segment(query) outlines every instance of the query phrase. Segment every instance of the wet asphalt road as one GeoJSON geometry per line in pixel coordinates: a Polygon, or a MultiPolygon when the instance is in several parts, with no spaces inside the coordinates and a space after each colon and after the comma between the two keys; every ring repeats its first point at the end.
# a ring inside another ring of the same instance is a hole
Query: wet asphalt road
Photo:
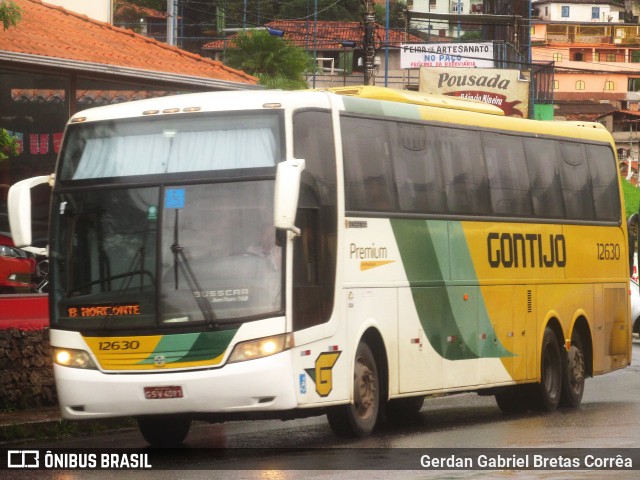
{"type": "MultiPolygon", "coordinates": [[[[497,407],[493,398],[469,394],[427,399],[418,417],[408,422],[391,426],[366,439],[345,440],[334,437],[324,417],[287,421],[234,422],[213,425],[201,424],[194,426],[182,449],[150,454],[157,467],[159,461],[163,468],[150,471],[53,471],[21,472],[19,478],[91,479],[114,478],[207,478],[284,480],[293,478],[312,479],[336,478],[340,479],[447,478],[640,478],[640,471],[599,471],[507,470],[490,472],[473,470],[434,471],[420,470],[420,456],[438,448],[486,449],[499,448],[523,452],[538,448],[556,448],[561,454],[575,448],[584,449],[609,448],[615,453],[640,446],[640,340],[634,338],[632,365],[624,370],[587,380],[583,401],[579,408],[548,413],[528,413],[520,415],[505,415],[497,407]]],[[[45,440],[23,444],[19,448],[63,448],[68,450],[94,448],[99,452],[115,448],[133,449],[137,452],[150,452],[139,433],[132,430],[64,440],[45,440]]]]}

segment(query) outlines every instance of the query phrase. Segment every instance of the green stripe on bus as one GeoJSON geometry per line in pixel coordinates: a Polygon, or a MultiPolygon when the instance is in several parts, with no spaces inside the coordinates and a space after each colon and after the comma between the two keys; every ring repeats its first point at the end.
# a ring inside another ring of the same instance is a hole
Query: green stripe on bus
{"type": "Polygon", "coordinates": [[[144,360],[138,363],[143,364],[153,364],[156,356],[161,355],[165,357],[166,363],[192,362],[213,359],[224,353],[238,329],[227,330],[212,332],[185,334],[165,335],[158,344],[153,352],[144,360]]]}
{"type": "Polygon", "coordinates": [[[451,360],[482,358],[498,358],[513,355],[502,346],[492,326],[481,294],[472,260],[464,239],[464,234],[460,222],[391,219],[391,224],[400,253],[421,325],[432,347],[444,358],[451,360]],[[454,285],[450,282],[452,267],[449,250],[451,245],[455,245],[455,277],[465,279],[466,285],[454,285]],[[492,341],[480,340],[480,332],[485,333],[492,341]],[[464,293],[469,294],[470,302],[463,299],[464,293]]]}

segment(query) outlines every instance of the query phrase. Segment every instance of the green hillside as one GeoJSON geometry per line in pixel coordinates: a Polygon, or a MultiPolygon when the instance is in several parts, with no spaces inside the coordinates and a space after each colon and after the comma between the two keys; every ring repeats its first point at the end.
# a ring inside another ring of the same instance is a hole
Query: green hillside
{"type": "Polygon", "coordinates": [[[637,212],[640,206],[640,189],[631,184],[623,178],[621,182],[623,189],[625,202],[626,212],[626,219],[635,212],[637,212]]]}

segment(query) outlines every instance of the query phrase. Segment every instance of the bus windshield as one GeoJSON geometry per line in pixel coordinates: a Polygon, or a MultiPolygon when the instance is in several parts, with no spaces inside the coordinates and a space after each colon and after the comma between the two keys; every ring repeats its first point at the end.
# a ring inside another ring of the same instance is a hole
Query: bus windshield
{"type": "Polygon", "coordinates": [[[177,115],[126,120],[95,122],[70,126],[65,143],[60,172],[58,176],[59,180],[74,180],[129,176],[269,167],[274,166],[280,156],[279,115],[274,112],[270,114],[245,113],[241,114],[183,116],[177,115]]]}
{"type": "Polygon", "coordinates": [[[165,145],[167,126],[161,121],[129,122],[128,128],[116,123],[110,126],[121,135],[120,140],[109,137],[100,126],[83,125],[71,132],[58,174],[66,180],[64,189],[54,192],[52,224],[54,235],[51,242],[52,291],[56,307],[51,320],[56,327],[82,330],[216,326],[281,315],[283,311],[282,278],[282,248],[277,244],[273,218],[273,205],[275,168],[281,153],[278,116],[246,116],[238,125],[234,117],[225,122],[217,118],[208,118],[208,129],[223,128],[227,133],[205,130],[205,124],[189,119],[183,123],[172,120],[171,125],[173,147],[165,145]],[[219,176],[216,170],[246,169],[246,181],[219,176]],[[74,181],[121,176],[103,186],[87,188],[85,182],[74,181]],[[181,171],[188,172],[203,170],[209,172],[200,179],[182,180],[181,171]],[[194,128],[201,130],[193,141],[175,142],[182,135],[189,137],[194,128]],[[138,136],[133,133],[154,130],[153,134],[138,136]],[[137,180],[128,184],[127,179],[134,175],[137,180]],[[131,148],[117,149],[128,142],[131,148]],[[143,144],[155,153],[147,154],[143,144]]]}

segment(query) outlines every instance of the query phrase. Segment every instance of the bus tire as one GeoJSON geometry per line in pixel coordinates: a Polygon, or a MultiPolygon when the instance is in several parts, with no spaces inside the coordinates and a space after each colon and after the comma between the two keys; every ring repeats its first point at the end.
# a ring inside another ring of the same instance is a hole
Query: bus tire
{"type": "Polygon", "coordinates": [[[552,411],[556,409],[561,398],[563,378],[563,370],[562,357],[557,338],[551,328],[547,327],[544,333],[541,351],[541,378],[539,383],[533,386],[531,398],[531,409],[538,411],[552,411]]]}
{"type": "Polygon", "coordinates": [[[160,415],[156,416],[146,416],[137,418],[138,427],[144,439],[153,447],[167,448],[179,446],[186,438],[189,432],[191,424],[191,419],[185,417],[166,415],[160,415]]]}
{"type": "Polygon", "coordinates": [[[495,399],[498,406],[502,412],[509,414],[519,414],[527,412],[529,408],[527,391],[525,386],[517,385],[516,386],[506,387],[495,394],[495,399]]]}
{"type": "Polygon", "coordinates": [[[330,427],[337,436],[355,438],[370,435],[377,423],[381,405],[380,392],[380,378],[375,358],[369,346],[362,341],[358,346],[356,353],[354,365],[353,398],[353,403],[330,408],[327,414],[330,427]]]}
{"type": "Polygon", "coordinates": [[[580,404],[583,397],[586,371],[584,353],[581,338],[578,334],[574,332],[571,342],[571,346],[569,350],[564,352],[563,357],[565,358],[564,365],[562,391],[560,405],[565,407],[574,408],[580,404]]]}

